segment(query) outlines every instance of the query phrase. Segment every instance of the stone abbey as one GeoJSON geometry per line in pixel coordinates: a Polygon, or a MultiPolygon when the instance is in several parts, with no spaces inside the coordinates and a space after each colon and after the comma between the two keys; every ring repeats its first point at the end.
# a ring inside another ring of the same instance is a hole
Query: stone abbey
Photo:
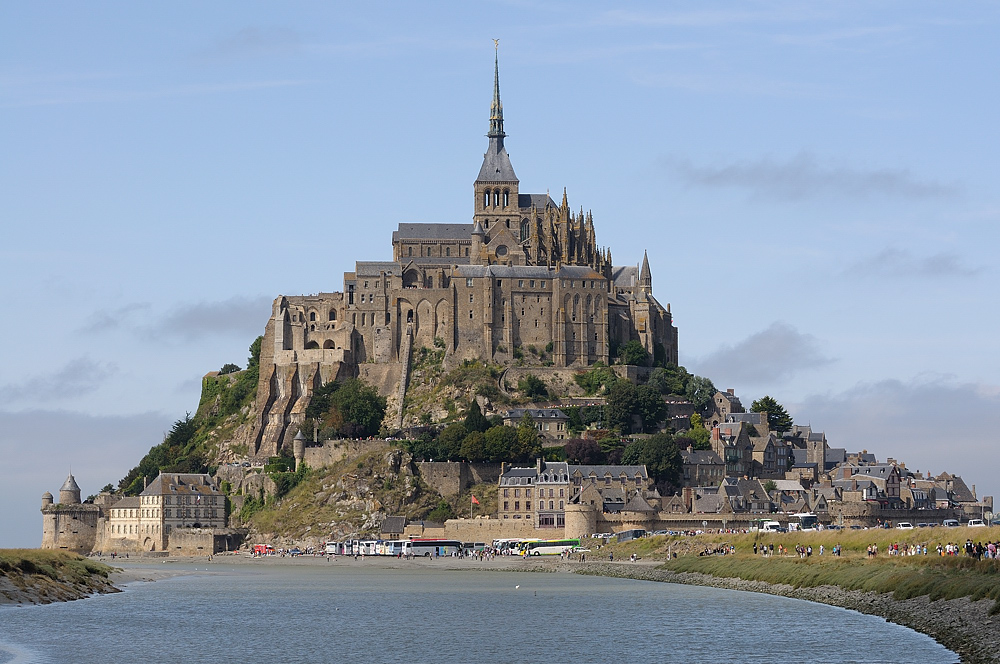
{"type": "Polygon", "coordinates": [[[496,61],[487,150],[473,188],[472,223],[400,223],[392,235],[392,261],[357,261],[353,272],[344,273],[343,291],[304,296],[280,296],[275,299],[262,344],[256,421],[250,448],[255,455],[272,454],[292,440],[314,387],[338,378],[356,375],[375,385],[387,396],[405,394],[410,352],[413,347],[444,347],[446,367],[470,359],[509,365],[529,347],[542,351],[553,367],[582,367],[608,361],[617,346],[637,339],[653,359],[677,363],[677,335],[668,306],[664,307],[652,296],[652,277],[645,254],[641,265],[615,266],[610,249],[598,245],[593,215],[571,211],[565,190],[558,205],[548,194],[522,193],[506,149],[498,70],[496,61]]]}

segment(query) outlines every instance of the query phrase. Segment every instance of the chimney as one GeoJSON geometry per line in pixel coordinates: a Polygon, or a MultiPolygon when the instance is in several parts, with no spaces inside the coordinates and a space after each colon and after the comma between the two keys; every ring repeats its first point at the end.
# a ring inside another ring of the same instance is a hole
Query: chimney
{"type": "Polygon", "coordinates": [[[729,388],[726,390],[729,395],[734,396],[735,394],[734,388],[729,388]]]}
{"type": "Polygon", "coordinates": [[[693,447],[690,443],[687,447],[687,451],[690,453],[694,452],[693,451],[693,447]]]}
{"type": "Polygon", "coordinates": [[[541,457],[537,457],[539,458],[536,458],[536,471],[539,473],[543,472],[542,471],[542,461],[541,457]]]}
{"type": "Polygon", "coordinates": [[[717,426],[712,428],[712,440],[716,441],[720,440],[720,430],[717,426]]]}

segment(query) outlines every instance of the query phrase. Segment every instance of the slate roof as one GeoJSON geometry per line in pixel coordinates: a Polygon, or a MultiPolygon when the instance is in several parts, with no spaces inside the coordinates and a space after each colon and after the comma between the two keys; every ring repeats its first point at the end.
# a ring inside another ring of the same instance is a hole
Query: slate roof
{"type": "Polygon", "coordinates": [[[401,264],[391,261],[360,261],[356,263],[355,272],[356,276],[379,276],[381,272],[385,272],[394,276],[399,276],[401,273],[401,264]]]}
{"type": "Polygon", "coordinates": [[[639,273],[638,267],[633,266],[612,267],[612,279],[615,285],[620,288],[630,288],[638,285],[639,273]]]}
{"type": "Polygon", "coordinates": [[[558,409],[535,409],[515,408],[507,411],[503,414],[504,419],[520,419],[527,413],[534,419],[568,419],[568,416],[562,411],[558,409]]]}
{"type": "Polygon", "coordinates": [[[684,450],[680,450],[682,463],[690,465],[697,464],[712,464],[721,465],[724,463],[721,457],[715,452],[711,450],[694,450],[690,451],[684,450]]]}
{"type": "Polygon", "coordinates": [[[572,474],[579,470],[582,476],[587,477],[593,472],[597,477],[604,477],[607,473],[616,478],[620,477],[623,472],[627,477],[632,478],[637,474],[644,478],[648,477],[645,465],[569,465],[569,472],[572,474]]]}
{"type": "Polygon", "coordinates": [[[643,512],[655,512],[656,510],[637,492],[628,502],[624,507],[622,511],[643,512]]]}
{"type": "Polygon", "coordinates": [[[380,532],[385,533],[402,533],[404,530],[406,522],[406,516],[388,516],[383,520],[380,532]]]}
{"type": "Polygon", "coordinates": [[[80,488],[75,480],[74,476],[71,474],[69,474],[66,480],[60,489],[60,491],[80,491],[80,488]]]}
{"type": "Polygon", "coordinates": [[[140,499],[137,495],[132,497],[126,497],[121,499],[111,506],[112,509],[123,509],[138,508],[142,505],[140,499]]]}
{"type": "Polygon", "coordinates": [[[392,232],[392,239],[394,243],[398,240],[407,239],[414,240],[470,240],[475,224],[433,223],[398,223],[398,230],[392,232]]]}
{"type": "Polygon", "coordinates": [[[518,207],[524,209],[534,206],[539,209],[547,207],[557,207],[557,205],[551,197],[547,194],[528,194],[518,193],[518,207]]]}
{"type": "Polygon", "coordinates": [[[174,495],[204,495],[218,494],[218,489],[209,475],[205,474],[160,473],[160,475],[152,481],[140,495],[145,496],[174,495]]]}
{"type": "Polygon", "coordinates": [[[476,181],[491,182],[518,182],[507,152],[501,141],[491,137],[488,149],[484,156],[484,160],[476,181]]]}

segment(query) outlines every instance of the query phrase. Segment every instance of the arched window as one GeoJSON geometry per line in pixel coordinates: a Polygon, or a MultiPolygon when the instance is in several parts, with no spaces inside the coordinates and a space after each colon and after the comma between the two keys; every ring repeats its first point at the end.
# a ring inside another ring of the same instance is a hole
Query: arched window
{"type": "Polygon", "coordinates": [[[483,207],[489,207],[490,201],[490,190],[486,189],[484,192],[483,207]]]}
{"type": "Polygon", "coordinates": [[[446,256],[450,256],[450,247],[446,247],[445,250],[445,254],[446,256]]]}
{"type": "Polygon", "coordinates": [[[408,252],[407,256],[412,256],[413,254],[413,247],[411,246],[407,248],[408,252]]]}
{"type": "Polygon", "coordinates": [[[313,322],[316,320],[316,313],[314,312],[310,312],[309,317],[310,321],[313,322]]]}
{"type": "Polygon", "coordinates": [[[520,241],[523,242],[529,239],[529,222],[527,219],[523,219],[520,225],[520,241]]]}
{"type": "Polygon", "coordinates": [[[496,207],[500,205],[500,191],[498,190],[494,190],[493,193],[493,206],[496,207]]]}
{"type": "Polygon", "coordinates": [[[509,190],[505,189],[503,191],[503,205],[506,209],[509,203],[509,190]]]}
{"type": "Polygon", "coordinates": [[[337,317],[336,314],[336,310],[332,308],[329,312],[329,320],[331,321],[335,321],[337,317]]]}

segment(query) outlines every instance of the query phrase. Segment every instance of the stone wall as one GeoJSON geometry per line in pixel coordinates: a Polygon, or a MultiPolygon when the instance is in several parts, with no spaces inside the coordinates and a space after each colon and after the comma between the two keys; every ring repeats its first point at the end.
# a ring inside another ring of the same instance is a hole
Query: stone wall
{"type": "Polygon", "coordinates": [[[444,538],[459,540],[465,542],[484,542],[488,544],[497,539],[519,537],[523,538],[562,539],[564,535],[564,528],[556,528],[536,529],[531,522],[525,522],[521,520],[475,519],[450,519],[444,523],[444,538]]]}
{"type": "Polygon", "coordinates": [[[199,556],[237,550],[245,538],[248,531],[242,529],[222,528],[186,528],[184,529],[176,529],[169,534],[167,551],[172,555],[199,556]]]}
{"type": "Polygon", "coordinates": [[[338,439],[324,441],[318,446],[307,446],[304,450],[304,462],[311,468],[321,468],[330,466],[345,458],[380,451],[388,450],[388,443],[382,439],[369,440],[338,439]]]}
{"type": "Polygon", "coordinates": [[[41,548],[67,550],[85,554],[94,550],[98,539],[103,533],[104,523],[99,506],[87,504],[64,505],[58,504],[43,508],[43,534],[41,548]]]}
{"type": "Polygon", "coordinates": [[[420,476],[426,484],[443,496],[447,497],[455,495],[474,484],[486,482],[498,483],[503,464],[491,463],[444,462],[417,462],[420,476]]]}

